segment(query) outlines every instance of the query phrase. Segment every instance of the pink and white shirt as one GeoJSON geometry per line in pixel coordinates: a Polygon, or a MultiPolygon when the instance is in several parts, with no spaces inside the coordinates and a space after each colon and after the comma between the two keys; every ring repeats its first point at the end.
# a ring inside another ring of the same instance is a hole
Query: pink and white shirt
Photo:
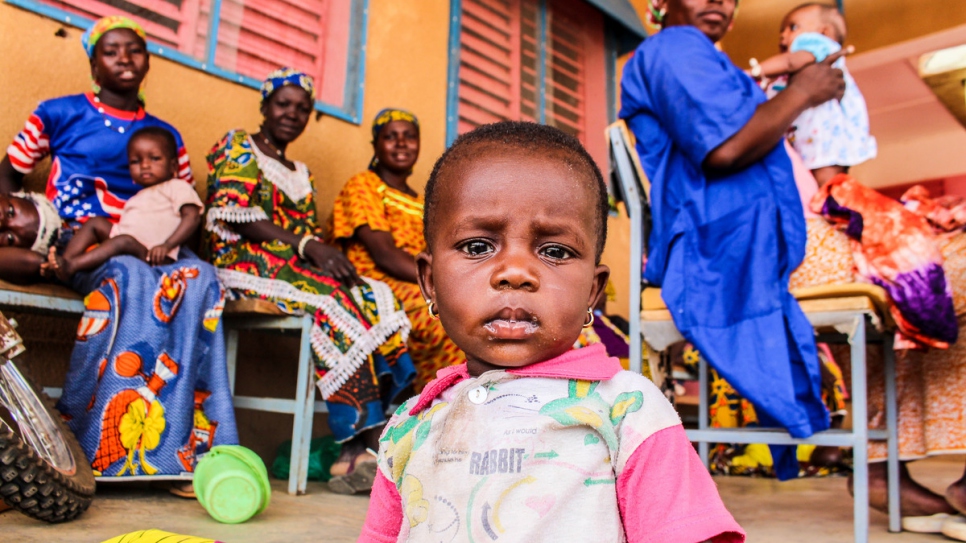
{"type": "Polygon", "coordinates": [[[721,502],[714,483],[684,434],[678,415],[659,390],[647,378],[625,371],[599,344],[568,352],[551,360],[521,368],[489,372],[471,379],[464,365],[442,369],[419,397],[408,400],[392,417],[380,441],[379,468],[360,542],[429,541],[551,541],[696,543],[701,541],[742,542],[745,534],[721,502]]]}

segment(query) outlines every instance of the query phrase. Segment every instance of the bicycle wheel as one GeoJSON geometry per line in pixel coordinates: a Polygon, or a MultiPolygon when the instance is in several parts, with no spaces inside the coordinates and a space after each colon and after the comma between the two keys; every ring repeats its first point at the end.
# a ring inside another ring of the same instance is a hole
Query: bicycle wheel
{"type": "Polygon", "coordinates": [[[52,523],[71,521],[88,509],[93,499],[95,488],[94,474],[84,453],[72,432],[68,428],[50,398],[12,361],[8,360],[0,366],[0,497],[9,505],[34,518],[52,523]]]}

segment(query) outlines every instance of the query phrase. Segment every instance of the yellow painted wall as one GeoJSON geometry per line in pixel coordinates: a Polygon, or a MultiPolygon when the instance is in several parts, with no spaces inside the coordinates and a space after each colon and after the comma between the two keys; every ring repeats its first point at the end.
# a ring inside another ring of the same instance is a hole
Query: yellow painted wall
{"type": "MultiPolygon", "coordinates": [[[[349,177],[365,168],[371,156],[369,122],[380,108],[392,106],[410,109],[421,119],[422,153],[410,184],[421,191],[435,160],[445,148],[445,120],[450,2],[446,0],[370,0],[368,28],[363,125],[359,126],[330,117],[310,121],[307,131],[292,145],[289,155],[306,163],[315,175],[321,216],[328,216],[335,195],[349,177]]],[[[89,87],[89,66],[79,42],[81,30],[0,2],[0,73],[7,74],[0,82],[0,140],[5,144],[17,133],[39,100],[86,91],[89,87]],[[61,28],[68,30],[66,39],[54,35],[61,28]]],[[[206,151],[228,130],[234,128],[257,129],[260,120],[258,91],[218,78],[159,57],[153,57],[146,90],[149,112],[173,124],[183,135],[199,187],[203,193],[206,151]]],[[[612,267],[618,296],[608,309],[627,316],[629,222],[624,218],[610,220],[610,235],[603,261],[612,267]]],[[[48,173],[46,165],[27,178],[30,188],[41,189],[48,173]]],[[[624,58],[618,64],[618,77],[622,70],[624,58]]]]}
{"type": "MultiPolygon", "coordinates": [[[[444,150],[447,59],[450,2],[443,0],[370,0],[366,65],[363,125],[359,126],[330,117],[310,121],[307,131],[293,145],[288,155],[306,163],[316,177],[320,211],[327,217],[336,194],[349,177],[367,167],[371,154],[369,123],[379,109],[390,106],[408,108],[419,117],[422,128],[422,152],[411,182],[418,191],[423,187],[436,157],[444,150]]],[[[81,30],[0,2],[0,82],[0,138],[6,146],[40,100],[84,91],[89,89],[89,66],[79,41],[81,30]],[[68,31],[66,39],[54,35],[62,26],[68,31]]],[[[158,57],[153,57],[147,81],[147,104],[149,112],[173,124],[183,135],[198,184],[204,184],[206,151],[230,128],[257,129],[260,121],[259,92],[158,57]]],[[[32,187],[41,187],[47,171],[30,177],[32,187]]]]}

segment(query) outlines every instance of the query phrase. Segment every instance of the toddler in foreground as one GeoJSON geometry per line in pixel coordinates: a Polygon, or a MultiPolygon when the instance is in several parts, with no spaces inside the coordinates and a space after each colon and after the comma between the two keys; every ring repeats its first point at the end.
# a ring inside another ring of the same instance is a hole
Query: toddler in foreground
{"type": "Polygon", "coordinates": [[[841,101],[831,100],[803,112],[793,123],[788,136],[789,141],[821,186],[839,173],[847,173],[850,167],[874,158],[877,152],[876,140],[870,135],[867,108],[861,92],[845,66],[844,54],[852,52],[852,48],[842,49],[847,31],[845,20],[835,6],[818,3],[806,3],[795,8],[783,18],[779,48],[781,53],[752,66],[750,74],[758,79],[771,80],[767,83],[766,92],[770,98],[787,86],[787,76],[810,64],[823,61],[830,56],[837,57],[832,66],[843,71],[846,88],[841,101]]]}
{"type": "Polygon", "coordinates": [[[62,255],[58,255],[55,247],[50,249],[46,267],[62,281],[66,281],[77,272],[96,268],[114,256],[131,255],[155,265],[177,261],[180,247],[198,227],[203,205],[190,183],[174,177],[178,170],[177,143],[172,133],[162,127],[148,127],[134,132],[128,143],[128,154],[130,171],[133,181],[143,188],[125,204],[117,224],[113,224],[105,217],[90,217],[67,244],[62,255]]]}
{"type": "Polygon", "coordinates": [[[432,314],[466,355],[467,363],[441,370],[420,396],[409,400],[398,409],[381,436],[377,472],[366,522],[359,541],[584,541],[741,542],[745,535],[720,500],[714,484],[685,435],[679,417],[656,386],[642,376],[622,370],[618,360],[607,356],[601,344],[572,350],[582,327],[593,324],[592,310],[604,290],[610,270],[599,263],[606,236],[607,196],[599,169],[578,141],[556,129],[531,123],[505,122],[487,125],[458,138],[436,163],[426,189],[425,230],[428,251],[417,256],[420,286],[432,314]]]}

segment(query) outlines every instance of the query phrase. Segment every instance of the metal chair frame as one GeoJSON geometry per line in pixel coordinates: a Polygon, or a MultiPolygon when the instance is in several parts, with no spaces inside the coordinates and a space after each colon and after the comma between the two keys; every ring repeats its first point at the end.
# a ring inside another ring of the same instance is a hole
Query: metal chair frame
{"type": "Polygon", "coordinates": [[[230,301],[222,318],[226,334],[226,350],[229,380],[235,408],[294,415],[288,491],[292,496],[306,494],[310,445],[312,434],[314,414],[327,412],[325,402],[315,402],[315,375],[311,357],[311,345],[310,341],[313,319],[311,315],[287,316],[259,313],[230,311],[230,301]],[[237,369],[238,346],[241,330],[256,330],[269,331],[290,335],[297,334],[300,338],[296,390],[295,398],[273,398],[235,395],[235,384],[237,369]]]}

